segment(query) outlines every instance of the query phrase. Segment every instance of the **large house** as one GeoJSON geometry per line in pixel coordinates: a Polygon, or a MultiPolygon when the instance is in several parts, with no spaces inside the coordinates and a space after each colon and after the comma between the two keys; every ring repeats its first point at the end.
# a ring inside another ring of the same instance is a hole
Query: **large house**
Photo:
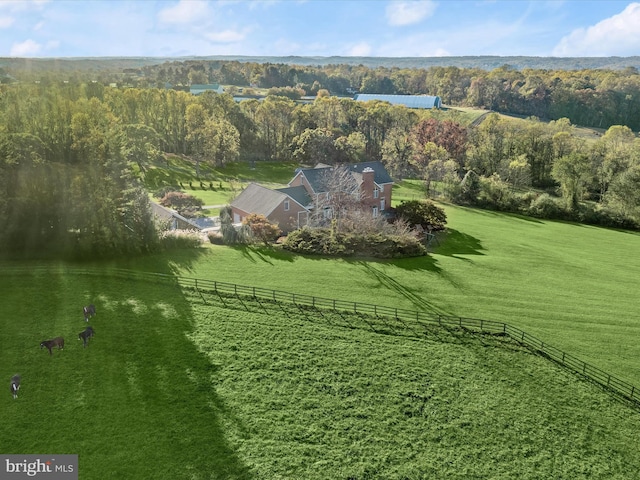
{"type": "MultiPolygon", "coordinates": [[[[312,212],[329,194],[331,174],[335,168],[327,165],[319,165],[314,168],[298,169],[287,187],[273,190],[252,182],[243,192],[231,202],[234,223],[238,223],[251,213],[262,214],[273,223],[277,223],[282,231],[286,233],[306,225],[312,212]]],[[[357,186],[358,199],[371,211],[372,216],[383,215],[390,209],[393,181],[381,162],[363,162],[343,166],[347,174],[351,176],[352,184],[357,186]]],[[[332,212],[326,212],[328,216],[332,212]]]]}

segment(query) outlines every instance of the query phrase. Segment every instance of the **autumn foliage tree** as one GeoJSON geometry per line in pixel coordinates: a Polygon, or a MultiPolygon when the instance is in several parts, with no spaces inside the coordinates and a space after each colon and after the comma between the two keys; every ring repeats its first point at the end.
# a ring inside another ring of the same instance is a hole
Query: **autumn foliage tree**
{"type": "Polygon", "coordinates": [[[281,231],[277,224],[271,223],[264,215],[255,213],[247,216],[243,221],[242,224],[248,226],[253,237],[267,245],[275,240],[279,236],[281,231]]]}

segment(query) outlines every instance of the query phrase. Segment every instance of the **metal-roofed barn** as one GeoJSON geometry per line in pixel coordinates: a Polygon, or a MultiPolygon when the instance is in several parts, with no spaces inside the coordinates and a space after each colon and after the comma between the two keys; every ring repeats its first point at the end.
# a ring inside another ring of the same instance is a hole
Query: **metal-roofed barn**
{"type": "Polygon", "coordinates": [[[403,105],[408,108],[419,109],[425,109],[442,108],[441,98],[439,96],[417,95],[398,95],[376,94],[357,94],[353,97],[355,101],[365,102],[375,100],[388,102],[393,105],[403,105]]]}

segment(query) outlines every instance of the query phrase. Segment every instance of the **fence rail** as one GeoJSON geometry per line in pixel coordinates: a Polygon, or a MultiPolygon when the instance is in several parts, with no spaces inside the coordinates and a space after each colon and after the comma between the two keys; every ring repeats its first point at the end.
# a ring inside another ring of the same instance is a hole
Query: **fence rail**
{"type": "Polygon", "coordinates": [[[61,267],[57,268],[38,267],[34,268],[18,267],[16,268],[3,268],[4,272],[17,274],[46,275],[56,271],[67,274],[113,276],[124,279],[160,282],[204,292],[267,300],[277,303],[289,303],[297,306],[374,316],[379,318],[394,319],[402,324],[408,329],[428,325],[436,325],[462,328],[473,331],[507,336],[572,371],[600,385],[610,391],[640,406],[640,392],[637,387],[567,353],[510,324],[489,320],[434,314],[373,304],[332,299],[244,285],[158,273],[145,272],[117,269],[107,269],[93,270],[61,267]]]}

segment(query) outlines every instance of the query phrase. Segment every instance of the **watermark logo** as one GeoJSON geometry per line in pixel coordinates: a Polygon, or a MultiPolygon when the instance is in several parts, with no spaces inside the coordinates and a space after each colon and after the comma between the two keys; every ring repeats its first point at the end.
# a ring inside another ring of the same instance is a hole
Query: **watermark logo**
{"type": "Polygon", "coordinates": [[[0,455],[0,480],[34,479],[55,480],[78,480],[78,455],[0,455]]]}

